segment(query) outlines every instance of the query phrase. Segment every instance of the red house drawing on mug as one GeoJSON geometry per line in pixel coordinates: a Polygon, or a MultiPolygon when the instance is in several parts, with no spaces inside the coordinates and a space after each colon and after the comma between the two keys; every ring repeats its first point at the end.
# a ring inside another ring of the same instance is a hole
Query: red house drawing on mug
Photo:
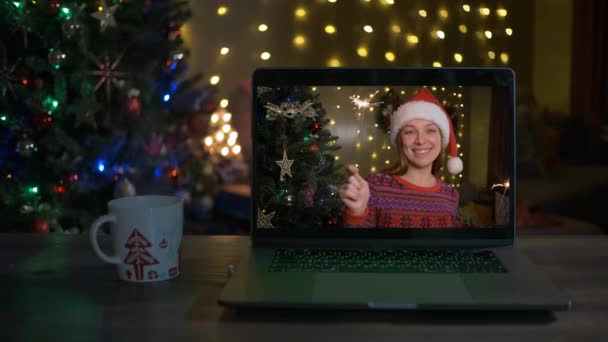
{"type": "Polygon", "coordinates": [[[134,229],[126,242],[125,247],[130,250],[124,260],[125,264],[133,265],[135,272],[136,280],[143,280],[144,276],[143,268],[147,265],[152,265],[159,264],[159,261],[146,250],[153,245],[146,239],[144,235],[136,229],[134,229]]]}

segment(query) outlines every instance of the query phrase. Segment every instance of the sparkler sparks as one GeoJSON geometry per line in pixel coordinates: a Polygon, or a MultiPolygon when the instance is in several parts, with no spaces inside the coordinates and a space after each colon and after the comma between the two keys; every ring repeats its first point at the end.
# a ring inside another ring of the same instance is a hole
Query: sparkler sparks
{"type": "Polygon", "coordinates": [[[503,195],[509,189],[510,185],[509,181],[508,179],[501,183],[497,183],[492,185],[490,189],[491,190],[492,190],[497,187],[504,187],[503,195]]]}
{"type": "Polygon", "coordinates": [[[356,109],[368,108],[374,106],[378,106],[383,102],[371,102],[372,98],[380,91],[376,91],[375,93],[371,94],[368,98],[362,99],[361,99],[360,95],[354,95],[350,96],[350,101],[354,104],[356,109]]]}

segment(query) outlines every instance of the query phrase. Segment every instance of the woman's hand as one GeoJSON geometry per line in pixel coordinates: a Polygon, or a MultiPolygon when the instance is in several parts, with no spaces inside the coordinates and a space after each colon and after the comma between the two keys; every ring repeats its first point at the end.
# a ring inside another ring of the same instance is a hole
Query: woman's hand
{"type": "Polygon", "coordinates": [[[353,165],[347,165],[346,170],[349,176],[348,181],[340,190],[339,195],[342,200],[351,213],[355,215],[363,215],[367,207],[370,195],[368,183],[361,177],[357,168],[353,165]]]}

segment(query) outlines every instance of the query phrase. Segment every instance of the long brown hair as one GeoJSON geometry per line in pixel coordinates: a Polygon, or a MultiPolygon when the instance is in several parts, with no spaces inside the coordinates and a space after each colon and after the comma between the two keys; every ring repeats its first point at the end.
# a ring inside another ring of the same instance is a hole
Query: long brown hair
{"type": "MultiPolygon", "coordinates": [[[[384,173],[394,175],[403,175],[407,172],[408,168],[408,161],[403,150],[402,141],[398,136],[397,141],[397,149],[399,153],[399,161],[383,171],[384,173]]],[[[437,176],[443,165],[444,164],[445,154],[444,148],[441,148],[438,156],[433,162],[431,171],[434,176],[437,176]]]]}

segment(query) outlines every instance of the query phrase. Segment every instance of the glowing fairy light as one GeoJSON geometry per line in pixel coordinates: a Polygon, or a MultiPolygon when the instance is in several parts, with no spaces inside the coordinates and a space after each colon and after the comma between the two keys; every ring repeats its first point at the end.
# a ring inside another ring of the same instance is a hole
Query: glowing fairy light
{"type": "Polygon", "coordinates": [[[350,96],[350,99],[357,109],[367,108],[380,105],[383,102],[371,102],[372,98],[380,91],[376,91],[376,92],[372,94],[367,98],[361,99],[360,95],[354,95],[350,96]]]}
{"type": "Polygon", "coordinates": [[[502,183],[497,183],[492,185],[490,189],[491,190],[498,187],[504,187],[503,194],[509,189],[510,185],[510,183],[508,179],[507,179],[502,183]]]}

